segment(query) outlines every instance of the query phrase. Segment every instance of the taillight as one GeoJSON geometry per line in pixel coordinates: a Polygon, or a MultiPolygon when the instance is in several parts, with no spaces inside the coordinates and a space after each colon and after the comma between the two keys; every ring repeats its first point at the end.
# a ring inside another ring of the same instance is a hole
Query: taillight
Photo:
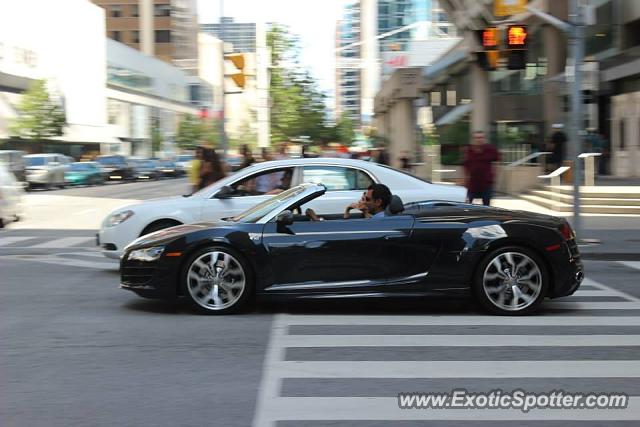
{"type": "Polygon", "coordinates": [[[565,221],[561,226],[560,228],[560,232],[564,239],[566,240],[570,240],[574,237],[574,233],[569,224],[565,221]]]}

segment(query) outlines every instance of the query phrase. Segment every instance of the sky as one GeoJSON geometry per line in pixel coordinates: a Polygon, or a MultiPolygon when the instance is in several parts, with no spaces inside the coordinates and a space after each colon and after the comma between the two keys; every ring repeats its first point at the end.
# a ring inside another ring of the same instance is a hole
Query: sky
{"type": "Polygon", "coordinates": [[[290,31],[300,37],[301,53],[301,64],[307,68],[317,80],[321,89],[328,95],[333,97],[335,77],[335,34],[336,22],[341,14],[341,8],[345,0],[198,0],[198,18],[200,23],[218,23],[220,14],[220,2],[223,1],[224,16],[233,17],[236,22],[272,22],[284,24],[290,26],[290,31]]]}

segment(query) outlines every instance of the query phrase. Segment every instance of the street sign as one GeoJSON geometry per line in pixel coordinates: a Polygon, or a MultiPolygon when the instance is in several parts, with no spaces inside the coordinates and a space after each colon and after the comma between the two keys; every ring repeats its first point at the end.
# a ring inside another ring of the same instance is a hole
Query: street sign
{"type": "Polygon", "coordinates": [[[509,16],[514,15],[525,12],[528,0],[494,0],[494,16],[499,17],[509,16]]]}

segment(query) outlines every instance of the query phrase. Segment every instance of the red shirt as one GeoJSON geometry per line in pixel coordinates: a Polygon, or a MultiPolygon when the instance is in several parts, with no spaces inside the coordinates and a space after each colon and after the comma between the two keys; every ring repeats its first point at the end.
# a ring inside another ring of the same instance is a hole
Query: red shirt
{"type": "Polygon", "coordinates": [[[500,156],[496,148],[492,144],[485,143],[480,145],[471,145],[467,147],[465,151],[463,164],[467,178],[465,185],[470,192],[480,192],[488,189],[494,184],[494,175],[492,162],[499,160],[500,156]]]}

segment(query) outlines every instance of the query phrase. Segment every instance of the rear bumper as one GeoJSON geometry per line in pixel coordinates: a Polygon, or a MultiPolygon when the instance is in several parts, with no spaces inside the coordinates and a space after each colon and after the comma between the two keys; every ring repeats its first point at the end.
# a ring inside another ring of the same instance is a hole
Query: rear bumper
{"type": "Polygon", "coordinates": [[[584,269],[577,246],[574,240],[563,242],[562,250],[552,257],[554,284],[549,296],[553,298],[571,295],[578,289],[584,279],[584,269]]]}

